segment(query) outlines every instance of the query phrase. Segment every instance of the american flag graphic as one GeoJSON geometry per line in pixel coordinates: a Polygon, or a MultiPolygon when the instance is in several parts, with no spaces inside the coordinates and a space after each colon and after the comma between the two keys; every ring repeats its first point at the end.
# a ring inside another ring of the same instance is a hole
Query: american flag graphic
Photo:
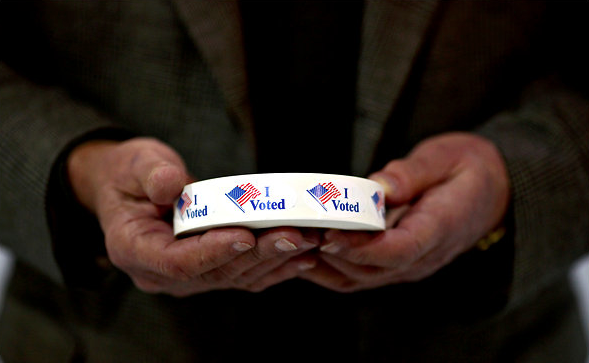
{"type": "Polygon", "coordinates": [[[382,212],[380,213],[384,212],[384,199],[382,194],[380,191],[376,191],[371,197],[376,207],[377,211],[382,212]]]}
{"type": "Polygon", "coordinates": [[[341,195],[339,191],[332,182],[327,183],[321,183],[312,188],[306,191],[326,210],[324,206],[328,201],[341,195]]]}
{"type": "Polygon", "coordinates": [[[229,192],[225,194],[240,210],[245,213],[244,209],[242,207],[246,202],[257,197],[262,193],[250,183],[246,183],[248,184],[243,184],[235,187],[229,192]]]}
{"type": "Polygon", "coordinates": [[[192,203],[191,199],[190,198],[186,192],[184,192],[180,197],[177,204],[177,208],[180,212],[181,215],[183,215],[186,210],[192,203]]]}

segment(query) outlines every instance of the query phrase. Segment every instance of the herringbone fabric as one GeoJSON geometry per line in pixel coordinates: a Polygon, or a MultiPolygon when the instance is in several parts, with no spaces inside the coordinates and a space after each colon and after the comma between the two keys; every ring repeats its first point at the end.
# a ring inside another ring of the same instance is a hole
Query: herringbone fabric
{"type": "MultiPolygon", "coordinates": [[[[199,179],[257,171],[254,126],[247,91],[247,77],[237,2],[219,2],[149,0],[138,2],[0,2],[0,240],[14,251],[19,260],[0,327],[0,354],[6,362],[63,361],[111,362],[270,361],[526,362],[582,362],[585,350],[573,298],[566,282],[569,265],[589,249],[589,116],[587,60],[581,51],[586,25],[581,20],[587,5],[562,6],[555,2],[365,1],[350,163],[355,174],[363,175],[402,155],[423,138],[449,130],[475,131],[493,140],[504,155],[511,176],[512,202],[508,238],[484,253],[472,250],[426,281],[343,295],[295,280],[256,294],[231,291],[214,292],[183,299],[142,294],[117,270],[101,270],[94,260],[101,235],[92,218],[75,209],[75,200],[60,200],[53,183],[61,175],[58,168],[69,146],[88,137],[156,136],[173,146],[186,160],[189,170],[199,179]]],[[[295,142],[285,138],[285,148],[295,142]]]]}

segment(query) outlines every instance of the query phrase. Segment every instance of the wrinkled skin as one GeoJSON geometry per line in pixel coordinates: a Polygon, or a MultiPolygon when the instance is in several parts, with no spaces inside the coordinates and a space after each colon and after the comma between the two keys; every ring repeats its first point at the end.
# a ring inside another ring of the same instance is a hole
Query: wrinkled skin
{"type": "Polygon", "coordinates": [[[350,292],[403,282],[419,280],[431,275],[462,253],[472,248],[478,239],[500,224],[506,212],[510,195],[508,178],[504,163],[497,149],[486,139],[468,133],[452,133],[430,138],[417,145],[406,159],[392,161],[371,177],[384,185],[389,213],[387,228],[384,232],[375,233],[281,227],[260,231],[251,231],[244,228],[218,228],[190,237],[175,240],[171,226],[164,218],[185,184],[192,181],[180,156],[168,146],[154,139],[136,138],[124,142],[96,141],[85,143],[74,149],[68,160],[68,172],[75,193],[81,203],[96,215],[105,234],[105,242],[110,262],[130,276],[138,288],[147,292],[186,296],[206,291],[228,288],[257,291],[293,278],[302,278],[335,291],[350,292]]]}

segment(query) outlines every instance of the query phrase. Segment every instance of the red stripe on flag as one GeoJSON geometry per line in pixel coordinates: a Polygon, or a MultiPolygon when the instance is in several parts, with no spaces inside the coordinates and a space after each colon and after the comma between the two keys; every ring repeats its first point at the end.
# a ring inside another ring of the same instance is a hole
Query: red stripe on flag
{"type": "Polygon", "coordinates": [[[335,186],[330,182],[326,184],[325,183],[321,185],[329,191],[323,194],[319,199],[324,204],[326,203],[333,198],[336,198],[341,195],[341,194],[335,186]]]}
{"type": "Polygon", "coordinates": [[[247,184],[239,186],[241,189],[245,190],[245,192],[237,201],[239,204],[243,206],[248,200],[255,198],[261,194],[251,183],[247,183],[247,184]]]}
{"type": "Polygon", "coordinates": [[[183,214],[187,208],[188,206],[192,204],[192,202],[190,198],[186,192],[184,192],[181,196],[181,197],[184,202],[184,204],[181,209],[181,213],[183,214]]]}

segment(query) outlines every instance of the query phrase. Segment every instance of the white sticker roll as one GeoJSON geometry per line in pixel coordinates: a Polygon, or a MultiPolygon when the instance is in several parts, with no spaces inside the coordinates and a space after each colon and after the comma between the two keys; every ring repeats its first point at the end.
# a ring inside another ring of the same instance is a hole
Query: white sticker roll
{"type": "Polygon", "coordinates": [[[328,228],[352,230],[385,230],[385,217],[384,194],[382,186],[374,181],[357,177],[328,174],[296,173],[276,173],[274,174],[253,174],[223,177],[196,182],[185,186],[174,208],[174,232],[175,236],[203,231],[213,228],[227,226],[241,226],[254,229],[283,226],[328,228]]]}

